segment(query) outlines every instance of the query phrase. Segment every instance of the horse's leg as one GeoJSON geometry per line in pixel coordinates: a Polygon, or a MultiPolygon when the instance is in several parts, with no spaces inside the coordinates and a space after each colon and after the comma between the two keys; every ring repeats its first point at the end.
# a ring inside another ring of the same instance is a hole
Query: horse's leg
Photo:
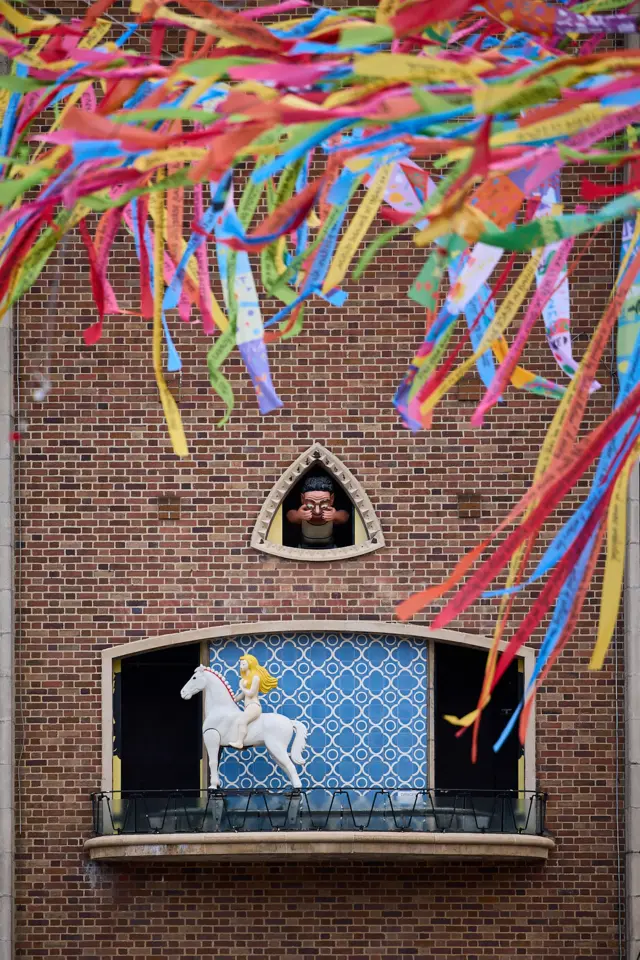
{"type": "Polygon", "coordinates": [[[208,728],[203,731],[203,737],[208,756],[210,776],[210,789],[216,789],[219,787],[218,764],[219,752],[221,740],[218,730],[214,728],[208,728]]]}
{"type": "Polygon", "coordinates": [[[285,745],[272,735],[264,736],[264,743],[266,748],[272,757],[283,770],[289,779],[291,784],[294,789],[299,789],[301,786],[301,781],[299,777],[295,766],[290,758],[285,745]]]}

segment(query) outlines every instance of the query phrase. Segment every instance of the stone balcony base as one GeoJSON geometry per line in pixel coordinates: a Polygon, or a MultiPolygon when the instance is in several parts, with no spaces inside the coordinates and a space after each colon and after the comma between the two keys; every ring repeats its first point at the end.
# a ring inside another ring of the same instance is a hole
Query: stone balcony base
{"type": "Polygon", "coordinates": [[[101,836],[88,839],[84,845],[87,855],[93,860],[224,860],[253,861],[257,859],[284,860],[336,859],[365,860],[435,859],[509,861],[545,861],[556,845],[550,837],[520,834],[360,832],[354,831],[314,832],[283,832],[186,834],[186,833],[148,835],[138,834],[101,836]]]}

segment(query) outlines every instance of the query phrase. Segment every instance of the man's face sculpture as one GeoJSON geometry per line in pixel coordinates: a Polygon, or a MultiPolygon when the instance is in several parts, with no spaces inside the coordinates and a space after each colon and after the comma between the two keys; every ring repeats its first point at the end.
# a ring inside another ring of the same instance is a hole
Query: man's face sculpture
{"type": "Polygon", "coordinates": [[[324,511],[333,507],[334,495],[324,491],[309,491],[301,494],[302,507],[311,511],[308,522],[314,524],[321,524],[325,522],[324,515],[324,511]]]}

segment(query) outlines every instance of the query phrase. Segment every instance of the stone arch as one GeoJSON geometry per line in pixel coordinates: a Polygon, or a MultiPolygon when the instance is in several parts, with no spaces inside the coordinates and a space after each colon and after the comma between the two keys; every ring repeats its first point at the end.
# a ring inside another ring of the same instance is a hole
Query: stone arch
{"type": "Polygon", "coordinates": [[[251,544],[253,548],[269,554],[288,559],[323,562],[360,556],[377,550],[384,546],[384,539],[380,523],[368,496],[358,481],[340,459],[319,443],[314,442],[281,476],[264,502],[252,534],[251,544]],[[323,550],[307,550],[283,544],[273,532],[279,522],[281,530],[283,502],[293,486],[315,466],[319,466],[334,477],[348,496],[354,508],[354,519],[356,526],[355,541],[352,545],[323,550]]]}

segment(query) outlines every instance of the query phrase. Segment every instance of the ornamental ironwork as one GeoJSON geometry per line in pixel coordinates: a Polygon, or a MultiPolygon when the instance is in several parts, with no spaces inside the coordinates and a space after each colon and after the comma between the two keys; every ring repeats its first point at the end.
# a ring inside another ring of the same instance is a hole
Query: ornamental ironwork
{"type": "Polygon", "coordinates": [[[544,835],[547,794],[529,791],[477,791],[428,789],[412,790],[375,789],[364,791],[351,788],[329,789],[315,788],[276,792],[263,789],[243,790],[98,792],[92,795],[93,833],[98,836],[136,834],[275,832],[284,831],[388,831],[434,833],[486,833],[544,835]]]}

